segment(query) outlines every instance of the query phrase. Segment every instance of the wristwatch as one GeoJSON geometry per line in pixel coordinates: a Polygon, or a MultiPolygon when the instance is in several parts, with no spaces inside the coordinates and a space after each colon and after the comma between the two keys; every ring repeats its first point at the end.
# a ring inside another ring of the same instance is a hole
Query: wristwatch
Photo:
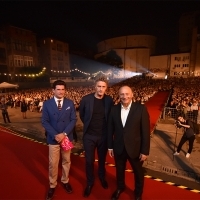
{"type": "Polygon", "coordinates": [[[64,135],[67,136],[67,133],[63,132],[64,135]]]}

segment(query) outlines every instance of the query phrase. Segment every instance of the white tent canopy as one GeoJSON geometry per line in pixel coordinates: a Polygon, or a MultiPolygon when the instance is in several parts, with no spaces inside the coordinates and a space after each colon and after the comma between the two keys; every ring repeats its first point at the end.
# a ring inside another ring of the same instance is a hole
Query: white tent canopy
{"type": "Polygon", "coordinates": [[[11,84],[6,82],[2,82],[0,85],[0,89],[13,88],[17,88],[20,86],[13,84],[11,84]]]}

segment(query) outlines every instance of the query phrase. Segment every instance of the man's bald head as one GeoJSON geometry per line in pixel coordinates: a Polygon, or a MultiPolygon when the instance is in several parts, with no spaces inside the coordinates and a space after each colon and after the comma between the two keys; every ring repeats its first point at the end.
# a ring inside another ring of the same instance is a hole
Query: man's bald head
{"type": "Polygon", "coordinates": [[[133,93],[131,88],[128,86],[122,86],[119,90],[119,97],[121,102],[123,106],[127,107],[131,102],[133,97],[133,93]]]}

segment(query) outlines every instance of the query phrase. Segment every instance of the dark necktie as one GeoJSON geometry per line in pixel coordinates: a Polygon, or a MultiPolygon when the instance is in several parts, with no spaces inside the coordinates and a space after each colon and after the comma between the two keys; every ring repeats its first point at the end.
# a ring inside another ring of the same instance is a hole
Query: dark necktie
{"type": "Polygon", "coordinates": [[[58,100],[58,110],[61,110],[61,100],[58,100]]]}

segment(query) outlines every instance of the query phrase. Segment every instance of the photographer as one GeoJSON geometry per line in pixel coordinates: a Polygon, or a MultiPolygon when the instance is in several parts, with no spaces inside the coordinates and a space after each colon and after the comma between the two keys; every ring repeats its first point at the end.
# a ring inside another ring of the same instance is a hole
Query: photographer
{"type": "Polygon", "coordinates": [[[177,150],[174,154],[175,155],[179,155],[180,150],[184,143],[188,140],[189,142],[189,147],[188,151],[186,155],[186,158],[189,158],[193,148],[193,144],[195,139],[195,134],[192,122],[188,119],[187,120],[182,116],[178,116],[178,121],[177,119],[176,124],[177,128],[184,128],[184,133],[179,143],[177,150]]]}

